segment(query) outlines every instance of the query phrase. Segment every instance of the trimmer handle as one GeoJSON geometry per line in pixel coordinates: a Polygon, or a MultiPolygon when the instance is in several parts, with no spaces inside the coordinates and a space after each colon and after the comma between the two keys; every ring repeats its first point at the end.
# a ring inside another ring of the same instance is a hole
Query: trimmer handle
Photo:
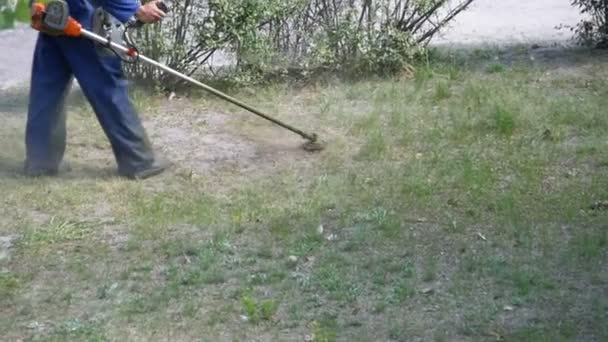
{"type": "Polygon", "coordinates": [[[157,7],[162,11],[166,13],[168,13],[170,10],[166,4],[162,1],[160,1],[157,3],[157,7]]]}

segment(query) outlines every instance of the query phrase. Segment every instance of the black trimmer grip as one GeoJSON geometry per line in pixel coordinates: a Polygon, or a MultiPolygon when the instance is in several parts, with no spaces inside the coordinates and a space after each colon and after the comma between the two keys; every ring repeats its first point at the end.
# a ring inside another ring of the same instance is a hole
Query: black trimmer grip
{"type": "Polygon", "coordinates": [[[157,7],[162,11],[166,13],[169,13],[170,10],[166,4],[162,1],[161,1],[157,3],[157,7]]]}

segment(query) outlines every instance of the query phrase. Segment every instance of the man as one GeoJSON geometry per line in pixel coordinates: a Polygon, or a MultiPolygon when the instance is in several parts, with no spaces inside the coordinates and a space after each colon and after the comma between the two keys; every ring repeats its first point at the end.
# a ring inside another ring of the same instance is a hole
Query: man
{"type": "MultiPolygon", "coordinates": [[[[118,167],[118,174],[133,179],[144,179],[161,173],[169,167],[169,162],[156,157],[134,106],[128,96],[127,82],[122,70],[121,59],[113,53],[104,52],[91,41],[83,38],[59,37],[40,33],[35,48],[32,71],[28,117],[26,131],[26,157],[24,169],[26,174],[32,176],[55,175],[60,171],[66,147],[66,97],[71,87],[74,75],[85,96],[92,107],[111,145],[118,167]]],[[[153,23],[162,19],[166,15],[157,6],[157,0],[142,5],[136,0],[67,0],[70,10],[70,15],[82,24],[83,28],[91,30],[95,8],[100,6],[119,21],[124,23],[134,17],[145,23],[153,23]]]]}

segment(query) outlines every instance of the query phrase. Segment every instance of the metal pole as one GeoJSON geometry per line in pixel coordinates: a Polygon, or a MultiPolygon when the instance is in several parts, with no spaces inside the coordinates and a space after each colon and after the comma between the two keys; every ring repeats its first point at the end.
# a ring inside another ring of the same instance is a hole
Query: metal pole
{"type": "MultiPolygon", "coordinates": [[[[215,95],[240,107],[295,133],[312,142],[317,141],[317,135],[313,133],[311,134],[302,131],[292,126],[282,122],[234,98],[196,80],[152,59],[140,54],[136,53],[136,57],[143,61],[156,67],[166,72],[198,86],[215,95]]],[[[89,31],[83,29],[81,35],[85,38],[92,40],[101,44],[107,45],[119,52],[127,54],[131,53],[130,49],[114,42],[109,41],[105,38],[89,31]]]]}

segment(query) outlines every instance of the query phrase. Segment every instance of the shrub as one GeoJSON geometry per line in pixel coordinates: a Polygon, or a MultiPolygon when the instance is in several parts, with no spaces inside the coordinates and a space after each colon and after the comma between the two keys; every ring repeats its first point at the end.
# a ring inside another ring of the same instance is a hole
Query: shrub
{"type": "MultiPolygon", "coordinates": [[[[295,70],[299,72],[308,72],[316,70],[334,70],[384,74],[397,72],[430,42],[437,32],[471,4],[473,0],[227,0],[185,0],[174,3],[173,14],[160,24],[145,27],[138,32],[135,38],[142,52],[190,75],[203,71],[217,71],[210,68],[210,60],[221,52],[229,55],[228,65],[240,75],[258,75],[295,70]]],[[[132,72],[142,78],[162,80],[163,76],[152,68],[140,64],[130,67],[132,72]]]]}
{"type": "Polygon", "coordinates": [[[574,29],[579,43],[589,46],[595,46],[599,48],[608,48],[608,1],[604,0],[572,0],[572,5],[578,7],[581,13],[587,16],[587,18],[581,21],[574,29]]]}

